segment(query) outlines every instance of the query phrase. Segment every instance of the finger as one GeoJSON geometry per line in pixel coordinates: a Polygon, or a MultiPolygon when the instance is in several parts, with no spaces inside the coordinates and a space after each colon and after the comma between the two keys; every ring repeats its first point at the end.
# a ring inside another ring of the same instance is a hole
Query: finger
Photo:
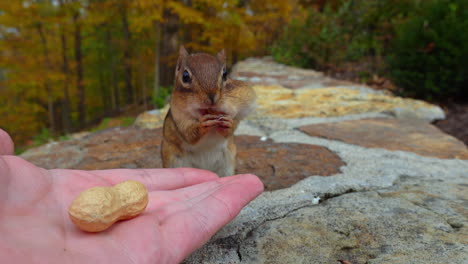
{"type": "Polygon", "coordinates": [[[189,168],[177,168],[175,169],[123,169],[103,170],[91,171],[90,173],[101,177],[112,184],[116,184],[128,180],[136,180],[142,182],[149,191],[162,190],[170,190],[182,188],[201,183],[218,179],[218,176],[214,173],[204,170],[189,168]]]}
{"type": "MultiPolygon", "coordinates": [[[[157,209],[172,203],[184,202],[185,201],[193,203],[197,200],[203,199],[203,197],[210,195],[215,189],[220,188],[226,184],[237,180],[237,177],[230,176],[232,177],[223,177],[216,181],[210,181],[198,184],[175,190],[167,191],[161,191],[161,190],[149,192],[149,202],[146,210],[153,211],[157,209]]],[[[181,207],[179,206],[171,207],[174,212],[178,210],[184,209],[185,204],[181,207]]]]}
{"type": "MultiPolygon", "coordinates": [[[[253,181],[259,181],[256,176],[250,175],[234,175],[236,176],[223,177],[216,181],[207,182],[178,190],[162,192],[158,191],[150,193],[150,199],[156,200],[149,203],[160,201],[166,201],[166,202],[147,209],[154,209],[159,213],[157,213],[159,221],[165,221],[166,218],[186,210],[210,197],[218,191],[231,185],[239,185],[239,182],[243,183],[245,177],[250,177],[256,180],[253,181]]],[[[249,184],[248,187],[253,186],[255,188],[256,184],[249,184]]]]}
{"type": "Polygon", "coordinates": [[[8,134],[8,133],[1,129],[0,130],[0,155],[13,155],[14,151],[14,144],[11,138],[8,134]]]}
{"type": "Polygon", "coordinates": [[[235,217],[243,207],[260,194],[263,190],[263,184],[256,176],[247,174],[228,177],[234,179],[231,181],[219,180],[217,185],[210,186],[199,195],[189,200],[175,204],[171,204],[155,211],[154,214],[159,220],[164,237],[168,241],[167,245],[179,245],[176,247],[167,248],[172,256],[178,256],[181,258],[176,261],[181,261],[192,252],[208,241],[211,236],[235,217]]]}
{"type": "Polygon", "coordinates": [[[216,120],[207,120],[209,121],[204,121],[202,124],[203,127],[209,127],[214,126],[220,122],[216,120]]]}
{"type": "Polygon", "coordinates": [[[230,122],[224,121],[220,121],[218,125],[219,127],[226,128],[230,128],[232,123],[230,122]]]}

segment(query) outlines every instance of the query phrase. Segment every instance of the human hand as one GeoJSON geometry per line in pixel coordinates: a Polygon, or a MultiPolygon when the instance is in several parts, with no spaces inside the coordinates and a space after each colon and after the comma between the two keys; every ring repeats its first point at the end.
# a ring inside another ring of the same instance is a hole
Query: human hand
{"type": "Polygon", "coordinates": [[[0,263],[178,263],[209,240],[212,235],[236,216],[243,207],[262,192],[264,184],[254,175],[241,175],[219,178],[211,172],[194,169],[124,169],[89,171],[56,169],[51,171],[39,168],[20,158],[12,155],[13,145],[9,136],[0,129],[0,158],[0,263]],[[94,186],[110,186],[129,179],[137,180],[145,184],[149,192],[149,202],[146,210],[139,216],[131,220],[118,222],[108,229],[100,233],[86,233],[75,227],[69,218],[67,210],[72,201],[81,191],[94,186]]]}

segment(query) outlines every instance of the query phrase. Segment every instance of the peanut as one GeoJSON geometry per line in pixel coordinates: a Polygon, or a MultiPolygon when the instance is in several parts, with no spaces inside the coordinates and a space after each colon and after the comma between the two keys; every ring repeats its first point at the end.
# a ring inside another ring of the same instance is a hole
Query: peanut
{"type": "Polygon", "coordinates": [[[148,193],[144,185],[136,181],[130,180],[117,184],[112,187],[93,187],[82,192],[71,204],[68,211],[70,218],[75,225],[83,231],[92,232],[99,232],[108,228],[117,221],[129,219],[135,217],[144,211],[148,203],[148,193]]]}

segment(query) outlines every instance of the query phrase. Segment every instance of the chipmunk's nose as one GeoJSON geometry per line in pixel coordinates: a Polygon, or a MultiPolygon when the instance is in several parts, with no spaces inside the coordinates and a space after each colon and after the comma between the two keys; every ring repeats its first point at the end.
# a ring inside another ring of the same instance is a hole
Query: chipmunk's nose
{"type": "Polygon", "coordinates": [[[209,104],[214,105],[215,105],[218,99],[218,94],[214,93],[210,93],[208,94],[209,104]]]}

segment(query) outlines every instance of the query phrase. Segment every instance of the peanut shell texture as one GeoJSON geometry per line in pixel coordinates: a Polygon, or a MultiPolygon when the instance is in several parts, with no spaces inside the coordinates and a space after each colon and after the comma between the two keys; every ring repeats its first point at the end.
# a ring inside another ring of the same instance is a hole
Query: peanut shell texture
{"type": "Polygon", "coordinates": [[[128,180],[115,185],[112,187],[92,187],[80,193],[77,198],[73,201],[68,210],[69,216],[73,223],[79,228],[84,231],[91,232],[99,232],[105,230],[117,221],[134,218],[144,211],[148,203],[148,192],[145,186],[138,181],[128,180]]]}

